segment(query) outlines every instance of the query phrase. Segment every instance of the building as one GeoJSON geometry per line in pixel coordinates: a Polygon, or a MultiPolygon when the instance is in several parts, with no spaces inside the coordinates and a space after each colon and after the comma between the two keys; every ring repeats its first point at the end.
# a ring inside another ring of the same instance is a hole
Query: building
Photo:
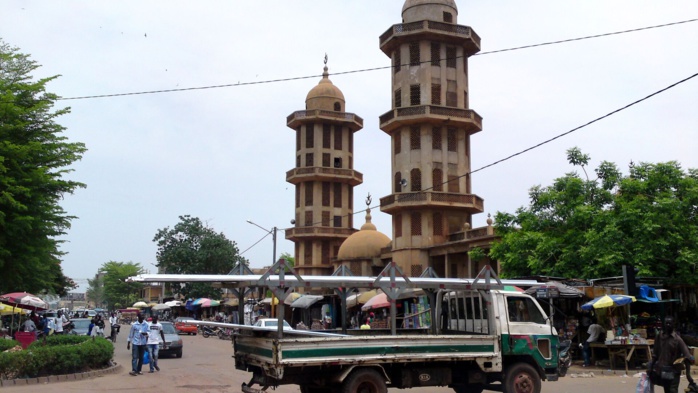
{"type": "Polygon", "coordinates": [[[296,168],[287,173],[287,181],[296,185],[296,227],[287,232],[286,238],[296,242],[296,268],[300,274],[329,274],[341,265],[348,266],[353,274],[375,275],[392,259],[406,276],[420,276],[429,270],[441,277],[473,277],[490,261],[486,256],[480,260],[471,260],[468,253],[475,248],[487,250],[496,238],[490,218],[487,227],[472,229],[472,215],[484,212],[484,200],[472,192],[471,179],[471,135],[482,131],[482,118],[469,107],[468,58],[480,50],[480,38],[470,27],[458,24],[458,9],[454,0],[406,0],[402,10],[402,23],[393,25],[379,37],[380,48],[391,60],[393,67],[391,88],[392,108],[379,118],[380,129],[391,138],[391,194],[380,199],[380,210],[392,216],[392,242],[371,223],[370,209],[367,210],[366,223],[358,233],[351,228],[353,186],[361,183],[361,174],[353,170],[351,134],[363,126],[359,117],[344,112],[344,95],[329,81],[326,67],[321,83],[308,94],[306,111],[295,112],[288,119],[288,126],[296,130],[296,168]],[[333,145],[339,134],[345,144],[333,145]]]}
{"type": "Polygon", "coordinates": [[[343,241],[356,231],[353,227],[353,187],[363,182],[363,174],[353,169],[353,133],[363,129],[363,119],[352,113],[345,112],[345,100],[342,92],[329,79],[326,57],[323,76],[318,85],[311,89],[306,98],[306,109],[292,113],[287,119],[287,126],[296,132],[296,166],[286,174],[287,181],[295,186],[295,227],[286,230],[286,239],[295,242],[295,269],[302,275],[330,275],[334,270],[329,260],[336,256],[343,241]]]}

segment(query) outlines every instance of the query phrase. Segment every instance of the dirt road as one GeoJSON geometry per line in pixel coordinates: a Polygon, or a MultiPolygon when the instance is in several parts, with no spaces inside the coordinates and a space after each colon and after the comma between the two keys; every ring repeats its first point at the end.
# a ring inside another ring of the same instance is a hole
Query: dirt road
{"type": "MultiPolygon", "coordinates": [[[[143,376],[129,376],[131,354],[126,349],[126,329],[122,328],[115,350],[115,361],[123,366],[121,372],[97,377],[93,379],[71,382],[58,382],[41,385],[33,385],[18,387],[0,387],[0,393],[19,393],[40,392],[63,393],[86,392],[133,392],[166,393],[191,392],[204,393],[239,393],[241,383],[249,381],[249,374],[234,369],[231,342],[213,337],[191,336],[183,335],[184,350],[182,359],[172,358],[161,359],[159,363],[161,371],[149,375],[147,365],[143,376]]],[[[612,376],[597,376],[593,378],[575,378],[568,376],[557,382],[547,382],[543,384],[542,393],[609,393],[634,392],[637,379],[632,377],[612,376]]],[[[420,388],[408,390],[390,389],[390,393],[453,393],[451,388],[420,388]]],[[[300,393],[297,386],[283,386],[273,391],[277,393],[300,393]]],[[[679,392],[688,384],[683,378],[679,392]]],[[[572,369],[572,373],[583,371],[572,369]]]]}

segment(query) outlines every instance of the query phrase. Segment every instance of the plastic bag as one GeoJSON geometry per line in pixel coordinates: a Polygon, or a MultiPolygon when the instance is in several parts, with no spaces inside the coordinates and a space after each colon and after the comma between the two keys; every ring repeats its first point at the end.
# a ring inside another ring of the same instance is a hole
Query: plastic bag
{"type": "Polygon", "coordinates": [[[143,360],[143,364],[149,364],[150,359],[149,358],[149,352],[147,351],[144,352],[143,360]]]}
{"type": "Polygon", "coordinates": [[[647,374],[647,373],[642,372],[641,375],[636,387],[636,393],[650,393],[651,391],[651,386],[649,378],[647,374]]]}

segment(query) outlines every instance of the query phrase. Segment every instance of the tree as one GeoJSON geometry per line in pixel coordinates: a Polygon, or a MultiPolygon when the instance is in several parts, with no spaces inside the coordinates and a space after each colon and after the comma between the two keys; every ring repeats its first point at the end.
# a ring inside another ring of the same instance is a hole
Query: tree
{"type": "MultiPolygon", "coordinates": [[[[551,187],[534,186],[529,192],[530,204],[527,208],[521,207],[513,214],[497,212],[495,228],[502,241],[493,245],[490,256],[502,263],[503,276],[549,275],[582,278],[593,278],[622,275],[622,264],[629,264],[639,269],[638,275],[673,278],[684,283],[698,283],[695,272],[698,261],[698,171],[694,169],[684,171],[677,162],[629,164],[629,175],[623,176],[614,163],[602,162],[596,170],[597,179],[581,178],[575,171],[555,180],[551,187]]],[[[584,174],[590,158],[574,148],[567,151],[570,164],[583,168],[584,174]]]]}
{"type": "MultiPolygon", "coordinates": [[[[198,218],[185,215],[179,217],[180,221],[171,229],[167,227],[158,231],[153,240],[157,245],[158,249],[157,254],[158,267],[168,274],[226,274],[239,262],[246,262],[239,254],[238,249],[235,243],[227,239],[223,233],[217,233],[206,225],[198,218]]],[[[197,283],[183,283],[179,286],[172,286],[173,293],[179,294],[186,298],[196,298],[201,297],[220,298],[221,294],[220,289],[214,288],[209,284],[197,283]]]]}
{"type": "MultiPolygon", "coordinates": [[[[130,306],[140,299],[140,294],[143,284],[135,282],[126,281],[130,277],[145,273],[140,264],[129,262],[121,262],[111,261],[103,264],[99,270],[98,277],[101,275],[101,281],[103,284],[103,301],[112,307],[118,304],[130,306]]],[[[96,276],[96,284],[100,284],[96,276]]]]}
{"type": "Polygon", "coordinates": [[[67,215],[59,203],[64,196],[85,185],[75,181],[67,180],[63,177],[71,172],[70,165],[80,159],[86,150],[84,144],[68,142],[67,138],[60,134],[66,129],[56,122],[57,117],[69,113],[69,108],[53,110],[57,95],[46,91],[46,86],[55,76],[34,81],[31,74],[40,66],[24,54],[0,40],[0,269],[3,273],[3,278],[0,282],[0,292],[19,291],[55,293],[61,295],[68,289],[75,286],[70,279],[64,276],[60,264],[64,253],[60,251],[57,237],[64,234],[75,217],[67,215]]]}
{"type": "Polygon", "coordinates": [[[284,259],[286,260],[288,266],[290,267],[294,267],[295,265],[295,258],[291,254],[287,252],[283,252],[280,257],[279,259],[283,258],[284,259]]]}
{"type": "Polygon", "coordinates": [[[88,287],[85,294],[86,300],[88,302],[92,302],[96,305],[101,306],[106,303],[107,303],[105,295],[103,275],[99,273],[92,279],[88,279],[88,287]]]}

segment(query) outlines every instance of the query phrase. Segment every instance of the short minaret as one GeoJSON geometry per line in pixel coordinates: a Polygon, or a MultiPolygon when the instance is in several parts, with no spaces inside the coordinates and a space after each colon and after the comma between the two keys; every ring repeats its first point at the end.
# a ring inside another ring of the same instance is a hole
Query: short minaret
{"type": "Polygon", "coordinates": [[[363,119],[352,113],[345,112],[345,101],[343,93],[330,81],[326,56],[322,79],[306,96],[306,109],[292,113],[287,119],[287,126],[296,132],[296,167],[286,173],[286,181],[295,185],[295,227],[286,230],[286,239],[295,242],[295,270],[302,275],[329,275],[334,271],[330,260],[336,257],[343,241],[356,231],[353,227],[353,187],[363,182],[363,175],[353,169],[353,133],[363,128],[363,119]]]}
{"type": "Polygon", "coordinates": [[[408,276],[418,276],[430,265],[428,248],[446,242],[450,233],[462,231],[463,225],[472,223],[471,215],[484,211],[484,201],[472,193],[469,173],[471,169],[470,136],[482,130],[482,118],[468,107],[468,58],[480,50],[480,39],[470,27],[457,24],[458,8],[453,0],[405,0],[402,12],[403,23],[394,25],[380,36],[380,48],[392,61],[392,109],[380,117],[380,128],[392,138],[392,194],[381,198],[381,211],[392,215],[393,235],[392,258],[408,276]]]}

